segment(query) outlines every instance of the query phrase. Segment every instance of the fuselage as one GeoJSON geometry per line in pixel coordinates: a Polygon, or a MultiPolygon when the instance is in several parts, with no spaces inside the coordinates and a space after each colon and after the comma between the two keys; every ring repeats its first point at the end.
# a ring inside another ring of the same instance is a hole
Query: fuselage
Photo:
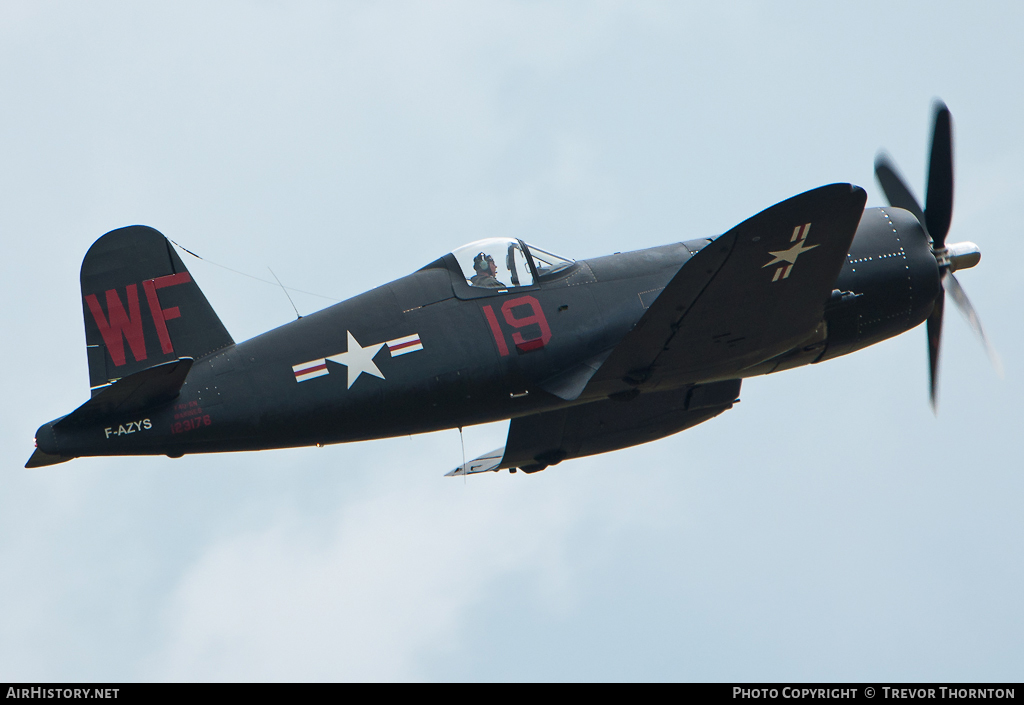
{"type": "MultiPolygon", "coordinates": [[[[638,322],[663,289],[711,239],[702,239],[576,262],[527,286],[483,289],[469,285],[453,255],[447,255],[415,273],[195,361],[176,400],[145,412],[111,418],[96,426],[54,431],[51,423],[39,430],[39,449],[62,456],[189,453],[265,449],[345,442],[412,434],[512,418],[602,399],[601,390],[590,390],[569,401],[547,391],[545,383],[563,371],[612,349],[638,322]]],[[[940,290],[938,269],[926,235],[914,216],[896,208],[866,209],[820,324],[792,349],[757,360],[735,376],[748,378],[845,355],[916,326],[927,317],[940,290]]],[[[682,390],[707,380],[691,372],[670,383],[682,390]]]]}

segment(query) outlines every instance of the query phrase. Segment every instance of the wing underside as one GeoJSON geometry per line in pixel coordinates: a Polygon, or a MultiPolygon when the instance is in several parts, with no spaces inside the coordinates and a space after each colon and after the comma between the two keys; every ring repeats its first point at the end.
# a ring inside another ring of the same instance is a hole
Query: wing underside
{"type": "Polygon", "coordinates": [[[483,455],[448,473],[449,476],[495,471],[505,468],[518,468],[528,472],[534,472],[567,459],[598,454],[629,447],[659,439],[697,425],[731,408],[738,400],[741,381],[736,379],[663,392],[609,399],[512,419],[505,446],[483,455]]]}

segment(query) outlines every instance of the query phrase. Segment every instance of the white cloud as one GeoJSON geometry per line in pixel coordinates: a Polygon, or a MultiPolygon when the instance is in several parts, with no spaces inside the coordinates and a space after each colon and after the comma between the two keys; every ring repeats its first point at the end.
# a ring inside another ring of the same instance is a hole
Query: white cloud
{"type": "Polygon", "coordinates": [[[508,598],[501,582],[511,576],[534,587],[534,593],[520,596],[543,610],[571,603],[572,569],[563,552],[568,533],[581,511],[556,499],[524,491],[525,483],[494,483],[498,478],[444,480],[433,477],[405,488],[376,487],[366,498],[344,502],[332,515],[310,522],[292,512],[281,516],[265,529],[241,533],[211,545],[182,576],[162,616],[167,643],[151,658],[144,678],[232,680],[263,679],[387,680],[427,678],[424,662],[439,658],[459,659],[458,645],[469,613],[491,600],[508,598]]]}

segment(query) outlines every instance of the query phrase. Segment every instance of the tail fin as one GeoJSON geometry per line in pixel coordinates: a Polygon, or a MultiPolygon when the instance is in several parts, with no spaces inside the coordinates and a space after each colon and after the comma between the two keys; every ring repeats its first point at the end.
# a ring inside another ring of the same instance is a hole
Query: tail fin
{"type": "Polygon", "coordinates": [[[87,252],[80,270],[90,383],[93,395],[116,380],[159,364],[185,357],[197,359],[234,342],[207,300],[166,238],[155,229],[136,225],[112,231],[99,238],[87,252]]]}

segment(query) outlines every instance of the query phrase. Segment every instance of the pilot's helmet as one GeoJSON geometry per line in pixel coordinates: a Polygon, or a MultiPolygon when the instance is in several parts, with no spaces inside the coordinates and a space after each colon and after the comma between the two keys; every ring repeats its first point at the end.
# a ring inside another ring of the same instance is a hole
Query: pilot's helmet
{"type": "Polygon", "coordinates": [[[473,265],[475,270],[480,273],[490,273],[490,266],[494,261],[491,255],[481,252],[474,257],[473,265]]]}

